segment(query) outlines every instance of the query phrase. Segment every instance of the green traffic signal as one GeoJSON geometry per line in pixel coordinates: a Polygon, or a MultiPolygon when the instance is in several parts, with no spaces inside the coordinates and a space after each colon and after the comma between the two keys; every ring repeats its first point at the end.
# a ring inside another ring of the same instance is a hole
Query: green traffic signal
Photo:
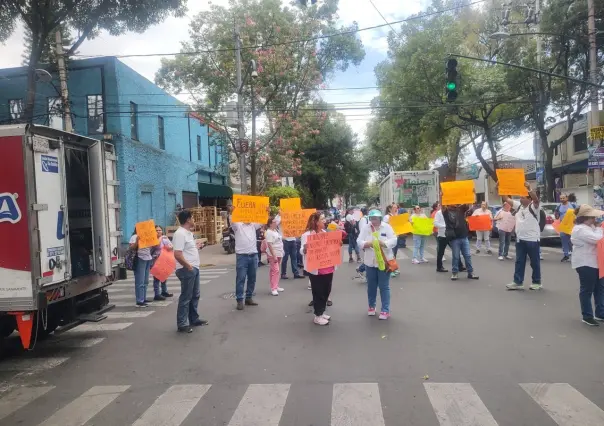
{"type": "Polygon", "coordinates": [[[455,81],[449,81],[446,86],[447,90],[451,91],[455,90],[457,86],[455,81]]]}

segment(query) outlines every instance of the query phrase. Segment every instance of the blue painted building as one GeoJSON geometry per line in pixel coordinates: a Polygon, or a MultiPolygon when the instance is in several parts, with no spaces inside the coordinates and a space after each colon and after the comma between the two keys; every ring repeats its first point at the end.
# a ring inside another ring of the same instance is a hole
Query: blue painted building
{"type": "MultiPolygon", "coordinates": [[[[70,61],[68,69],[68,84],[74,132],[113,143],[118,152],[118,174],[120,182],[121,226],[124,233],[123,242],[127,242],[136,222],[152,218],[163,227],[174,223],[174,212],[179,204],[185,208],[197,205],[224,205],[233,192],[228,185],[228,155],[223,133],[209,125],[201,116],[190,112],[189,107],[164,91],[114,57],[106,57],[70,61]]],[[[26,95],[26,68],[12,68],[0,70],[0,124],[15,123],[22,118],[26,95]]],[[[54,76],[51,83],[38,82],[33,122],[63,129],[62,104],[58,89],[59,85],[57,70],[47,69],[54,76]]]]}

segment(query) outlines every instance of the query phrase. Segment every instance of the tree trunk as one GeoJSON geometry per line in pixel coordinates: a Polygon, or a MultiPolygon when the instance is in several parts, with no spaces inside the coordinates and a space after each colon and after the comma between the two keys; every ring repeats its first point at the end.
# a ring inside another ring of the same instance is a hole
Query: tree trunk
{"type": "MultiPolygon", "coordinates": [[[[544,175],[545,191],[545,201],[550,202],[555,201],[555,178],[553,168],[553,164],[554,150],[549,145],[545,151],[544,175]]],[[[547,144],[547,135],[544,142],[547,144]]],[[[542,142],[542,147],[543,145],[543,139],[542,142]]]]}
{"type": "Polygon", "coordinates": [[[42,53],[43,44],[41,34],[32,29],[32,43],[28,66],[27,77],[27,89],[26,102],[23,116],[25,122],[29,124],[33,122],[34,116],[34,109],[36,93],[36,86],[37,84],[35,72],[42,53]]]}

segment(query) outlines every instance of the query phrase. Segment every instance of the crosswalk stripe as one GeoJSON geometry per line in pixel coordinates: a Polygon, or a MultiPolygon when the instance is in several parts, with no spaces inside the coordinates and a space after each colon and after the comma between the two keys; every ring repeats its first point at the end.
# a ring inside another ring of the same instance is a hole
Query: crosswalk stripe
{"type": "Polygon", "coordinates": [[[108,312],[103,315],[106,315],[108,319],[116,319],[135,318],[139,318],[146,317],[154,313],[154,311],[142,311],[138,310],[140,311],[120,312],[108,312]]]}
{"type": "MultiPolygon", "coordinates": [[[[110,291],[113,289],[128,289],[134,292],[134,282],[130,283],[125,283],[121,280],[119,283],[113,284],[106,289],[110,291]]],[[[173,282],[168,282],[167,287],[170,289],[180,289],[180,283],[172,281],[173,282]]],[[[204,285],[210,283],[210,280],[200,280],[200,285],[204,285]]],[[[152,282],[147,286],[152,288],[152,282]]],[[[201,277],[204,278],[210,278],[208,277],[201,277]]]]}
{"type": "Polygon", "coordinates": [[[228,425],[229,426],[278,426],[286,402],[290,387],[290,384],[253,384],[248,386],[248,388],[245,393],[228,425]]]}
{"type": "Polygon", "coordinates": [[[21,387],[14,390],[4,396],[0,400],[0,421],[36,399],[45,394],[54,388],[54,386],[42,386],[40,387],[21,387]]]}
{"type": "MultiPolygon", "coordinates": [[[[128,300],[133,299],[131,300],[135,301],[135,298],[134,294],[111,294],[109,295],[110,301],[115,300],[128,300]]],[[[178,297],[179,293],[180,292],[175,292],[173,297],[178,297]]],[[[154,301],[153,303],[158,303],[154,301]]]]}
{"type": "MultiPolygon", "coordinates": [[[[139,308],[142,309],[152,309],[156,307],[164,307],[168,306],[174,302],[172,301],[161,301],[157,302],[154,302],[149,304],[147,308],[139,308]]],[[[122,302],[118,301],[114,302],[109,302],[114,305],[116,306],[114,307],[135,307],[135,303],[134,300],[131,302],[122,302]]]]}
{"type": "Polygon", "coordinates": [[[153,404],[132,426],[179,426],[187,417],[198,402],[209,389],[211,385],[175,385],[170,387],[167,391],[157,398],[153,404]]]}
{"type": "Polygon", "coordinates": [[[567,383],[528,383],[520,385],[547,413],[559,426],[599,426],[604,425],[604,411],[597,406],[578,391],[567,383]]]}
{"type": "Polygon", "coordinates": [[[0,372],[24,371],[30,374],[35,373],[56,367],[69,359],[66,357],[46,357],[44,358],[23,358],[2,360],[0,364],[0,372]]]}
{"type": "Polygon", "coordinates": [[[95,386],[90,389],[67,405],[57,411],[39,426],[82,426],[85,424],[103,409],[129,388],[129,386],[95,386]]]}
{"type": "Polygon", "coordinates": [[[473,388],[470,383],[424,383],[424,387],[441,426],[465,426],[469,425],[484,426],[497,426],[497,423],[473,388]]]}
{"type": "Polygon", "coordinates": [[[64,338],[59,338],[55,340],[47,340],[42,343],[45,346],[55,345],[59,345],[63,348],[88,348],[96,345],[102,342],[106,338],[88,338],[82,339],[74,338],[70,338],[62,339],[64,338]]]}
{"type": "Polygon", "coordinates": [[[380,398],[378,383],[345,383],[333,385],[333,392],[331,418],[331,426],[362,426],[366,425],[385,426],[380,398]]]}
{"type": "Polygon", "coordinates": [[[128,322],[122,323],[87,323],[79,325],[69,330],[65,331],[65,334],[73,333],[92,332],[96,332],[117,331],[122,330],[132,325],[134,323],[128,322]]]}

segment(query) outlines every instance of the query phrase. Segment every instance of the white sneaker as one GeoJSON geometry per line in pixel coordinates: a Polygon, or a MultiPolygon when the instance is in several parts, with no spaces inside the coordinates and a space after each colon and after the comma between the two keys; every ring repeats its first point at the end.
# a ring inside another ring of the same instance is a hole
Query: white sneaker
{"type": "Polygon", "coordinates": [[[423,263],[428,263],[428,260],[424,258],[422,258],[420,262],[423,263]]]}
{"type": "Polygon", "coordinates": [[[506,285],[506,288],[509,290],[524,290],[524,286],[522,285],[517,284],[513,282],[511,283],[506,285]]]}
{"type": "Polygon", "coordinates": [[[322,316],[315,316],[313,322],[317,325],[322,325],[320,326],[328,325],[329,323],[329,321],[322,316]]]}
{"type": "Polygon", "coordinates": [[[419,264],[420,262],[420,261],[416,259],[412,259],[412,264],[419,264]]]}
{"type": "Polygon", "coordinates": [[[330,315],[324,314],[323,313],[322,318],[323,318],[329,321],[331,317],[330,315]]]}
{"type": "Polygon", "coordinates": [[[278,286],[277,291],[282,292],[286,289],[279,287],[278,286]]]}
{"type": "Polygon", "coordinates": [[[442,261],[446,261],[447,259],[444,255],[442,258],[442,261]]]}
{"type": "Polygon", "coordinates": [[[499,256],[498,259],[498,260],[503,261],[504,259],[504,257],[503,256],[499,256]]]}
{"type": "Polygon", "coordinates": [[[276,290],[272,290],[271,293],[273,296],[279,296],[279,292],[276,290]]]}

